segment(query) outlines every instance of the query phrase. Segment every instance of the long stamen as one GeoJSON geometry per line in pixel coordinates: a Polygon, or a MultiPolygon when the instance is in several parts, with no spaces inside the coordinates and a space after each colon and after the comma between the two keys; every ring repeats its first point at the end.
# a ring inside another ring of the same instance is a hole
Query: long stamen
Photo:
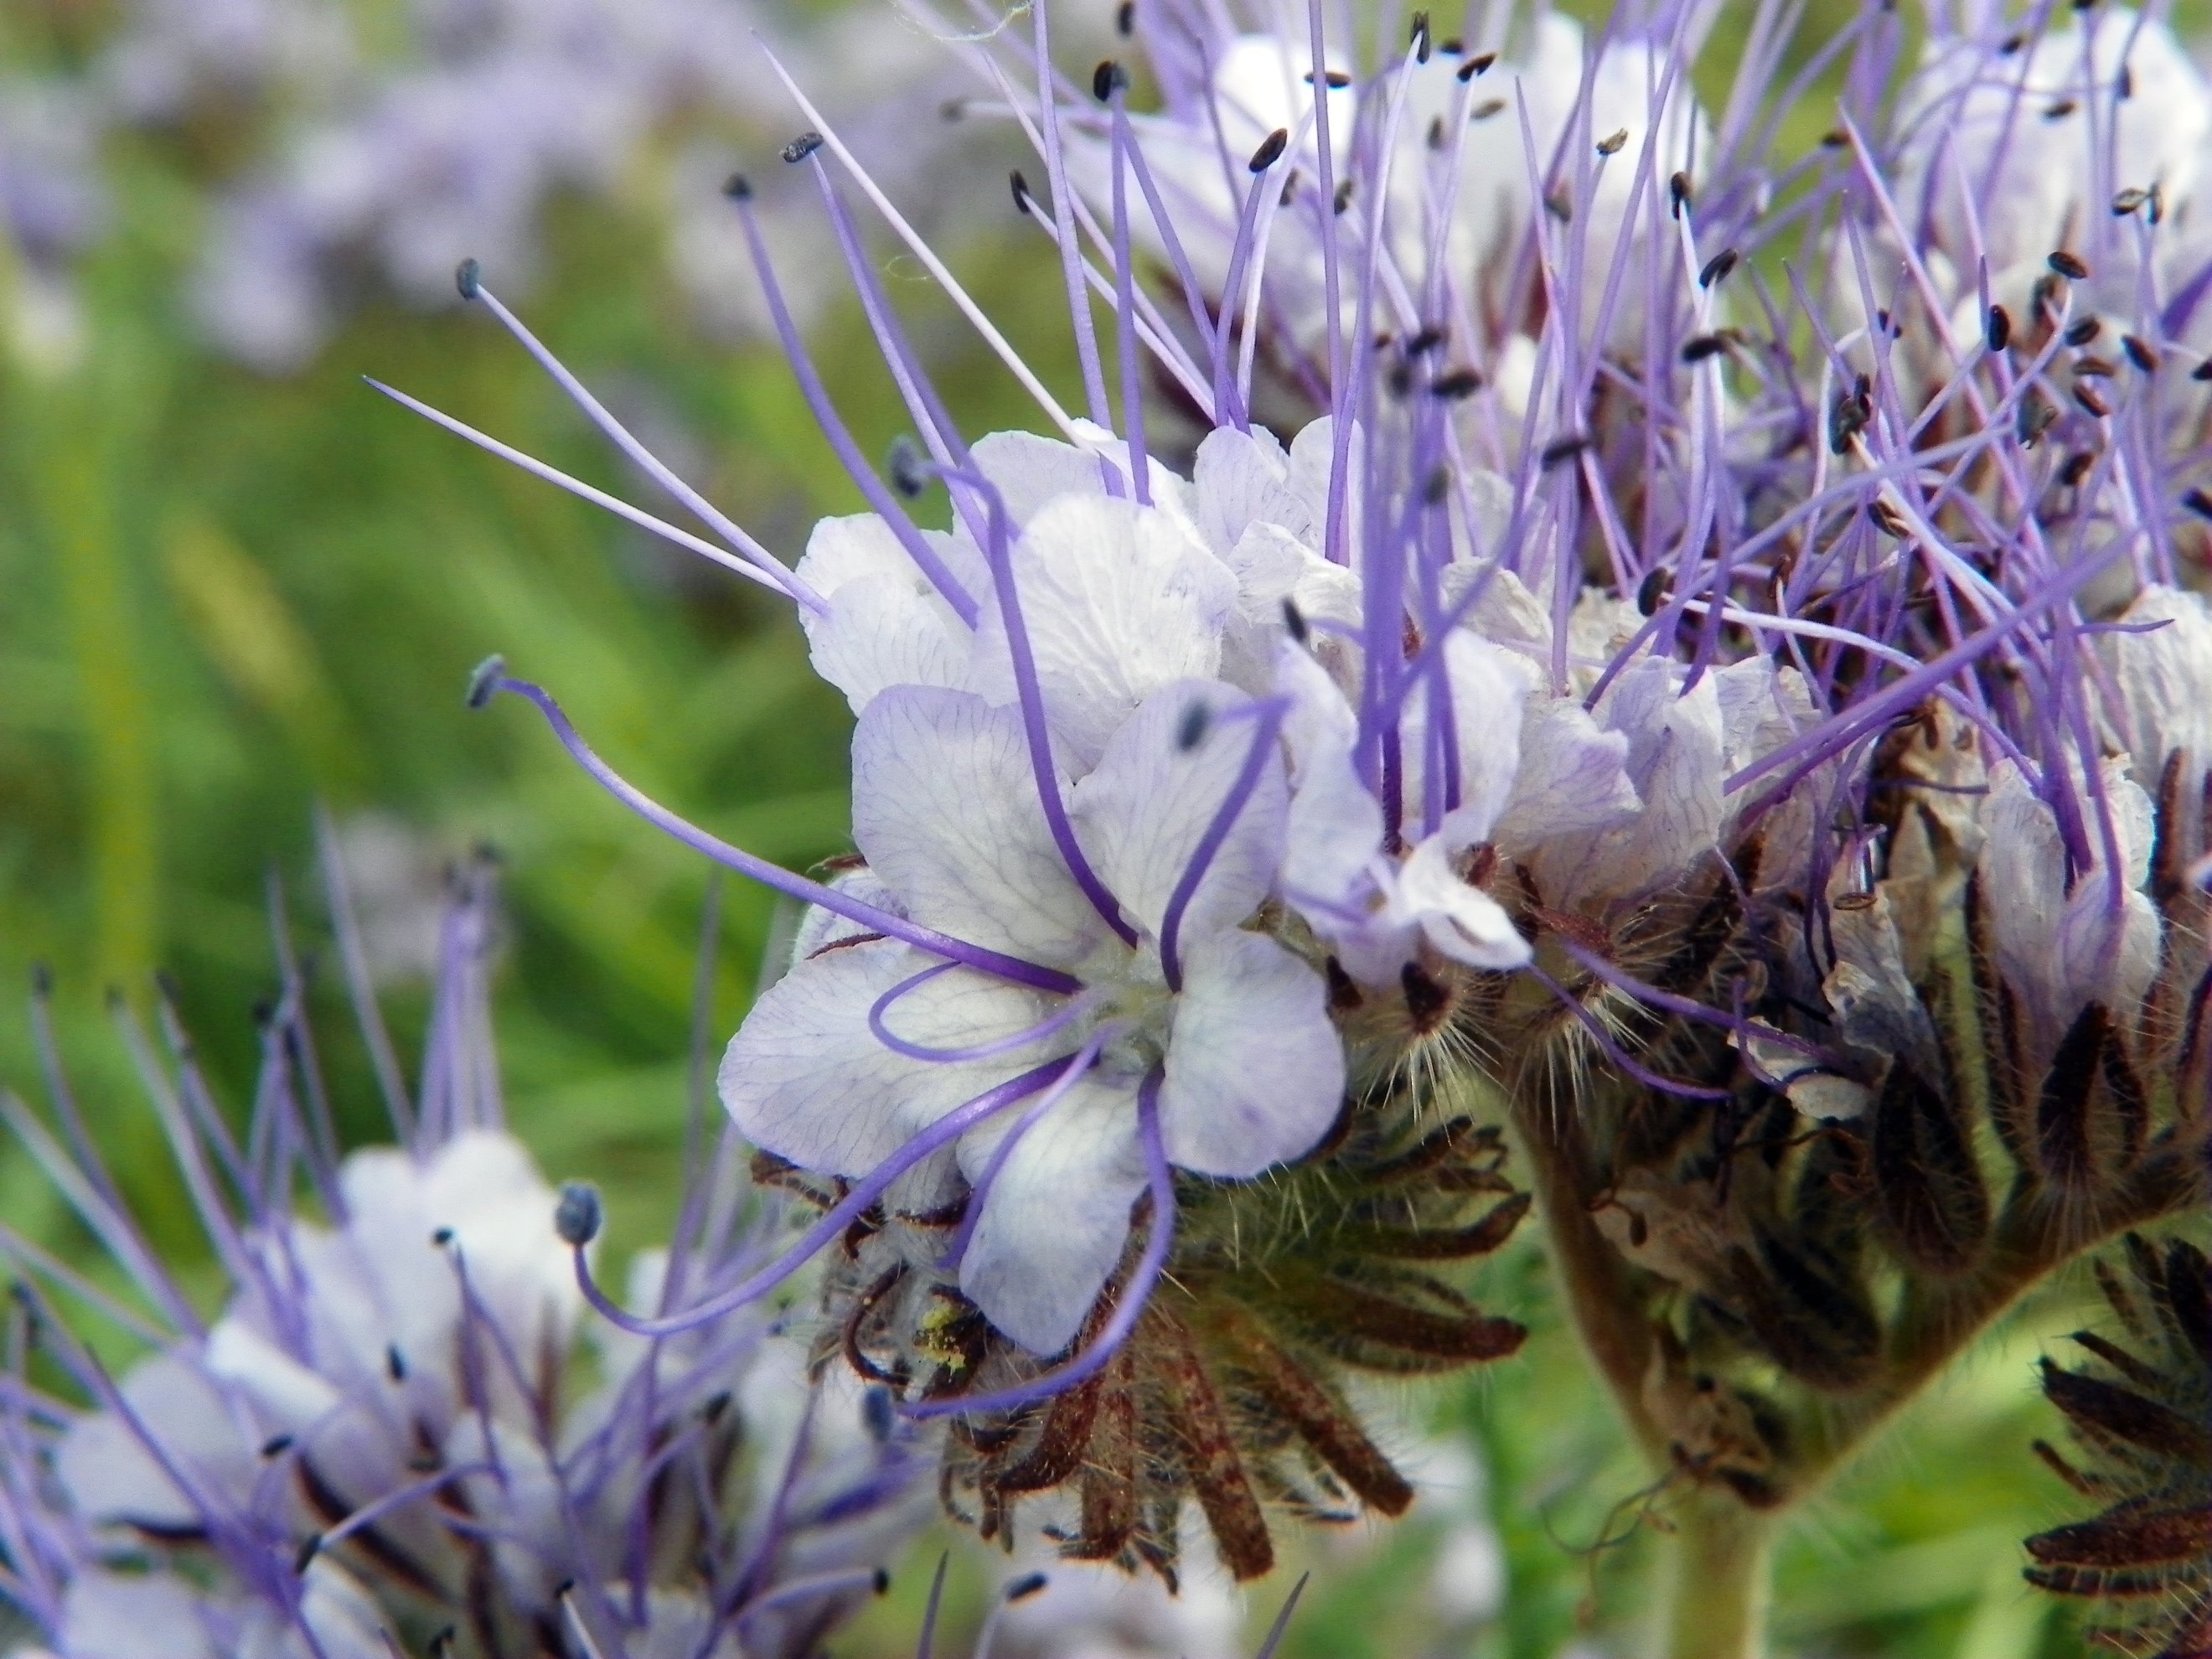
{"type": "Polygon", "coordinates": [[[644,1337],[669,1336],[695,1328],[757,1301],[794,1274],[875,1204],[902,1176],[983,1121],[1046,1088],[1068,1068],[1072,1060],[1062,1057],[1039,1065],[970,1099],[919,1133],[863,1178],[779,1258],[737,1285],[680,1313],[659,1318],[635,1317],[606,1297],[592,1276],[585,1249],[599,1229],[597,1194],[580,1199],[574,1195],[589,1188],[570,1188],[562,1194],[563,1236],[572,1246],[576,1281],[592,1308],[624,1332],[644,1337]],[[573,1202],[582,1211],[576,1219],[567,1220],[573,1202]]]}
{"type": "Polygon", "coordinates": [[[1091,1012],[1084,999],[1076,996],[1043,1021],[1010,1036],[979,1044],[951,1048],[929,1047],[899,1036],[888,1028],[887,1018],[891,1008],[908,995],[963,965],[956,963],[941,963],[908,977],[884,993],[872,1006],[867,1018],[871,1032],[886,1048],[907,1058],[933,1063],[963,1063],[996,1058],[1045,1040],[1091,1012]]]}
{"type": "Polygon", "coordinates": [[[1179,936],[1182,919],[1200,883],[1243,811],[1258,789],[1268,763],[1275,757],[1277,740],[1287,711],[1287,703],[1279,698],[1247,706],[1256,727],[1243,765],[1182,872],[1164,912],[1160,936],[1160,952],[1164,975],[1170,989],[1180,990],[1182,982],[1179,936]]]}
{"type": "Polygon", "coordinates": [[[787,581],[775,578],[745,559],[551,466],[381,381],[364,375],[364,383],[405,408],[482,449],[663,539],[696,553],[738,575],[779,592],[817,612],[827,611],[827,602],[789,572],[787,581]]]}
{"type": "Polygon", "coordinates": [[[784,592],[795,598],[805,589],[795,575],[746,532],[671,470],[607,410],[574,374],[483,284],[475,261],[468,260],[459,268],[459,284],[464,299],[481,301],[582,410],[586,416],[629,459],[712,528],[784,592]]]}
{"type": "MultiPolygon", "coordinates": [[[[897,538],[908,556],[965,623],[973,628],[981,610],[862,455],[830,399],[786,305],[758,222],[749,185],[741,178],[733,181],[726,193],[735,206],[770,315],[787,362],[819,428],[864,497],[897,538]]],[[[785,153],[799,160],[817,148],[809,134],[785,153]]]]}
{"type": "Polygon", "coordinates": [[[1088,1073],[1106,1046],[1123,1031],[1121,1024],[1109,1022],[1091,1033],[1064,1072],[1041,1097],[1028,1108],[1001,1139],[983,1171],[971,1185],[964,1213],[944,1256],[947,1267],[960,1263],[980,1222],[990,1190],[1024,1137],[1088,1073]]]}
{"type": "Polygon", "coordinates": [[[1124,917],[1121,904],[1088,860],[1067,814],[1052,751],[1048,716],[1013,568],[1011,528],[1002,494],[980,472],[946,472],[947,480],[957,479],[983,497],[987,515],[987,551],[1013,672],[1036,792],[1049,831],[1069,872],[1100,917],[1133,949],[1138,941],[1137,929],[1124,917]]]}
{"type": "Polygon", "coordinates": [[[1080,981],[1064,972],[952,938],[787,871],[693,826],[643,793],[614,771],[587,746],[553,697],[540,686],[507,676],[495,658],[481,668],[471,689],[471,703],[478,707],[501,691],[521,696],[537,707],[568,751],[600,786],[630,810],[673,837],[724,866],[805,903],[816,905],[880,933],[999,977],[1049,993],[1071,994],[1082,988],[1080,981]]]}
{"type": "Polygon", "coordinates": [[[1104,72],[1112,117],[1110,192],[1113,220],[1113,259],[1115,289],[1116,342],[1121,386],[1123,430],[1129,451],[1134,497],[1139,506],[1152,506],[1149,460],[1146,447],[1136,328],[1133,265],[1127,198],[1127,161],[1124,149],[1126,77],[1117,66],[1104,72]]]}
{"type": "Polygon", "coordinates": [[[1146,1166],[1152,1212],[1146,1247],[1127,1283],[1116,1292],[1114,1311],[1095,1340],[1069,1364],[1008,1389],[901,1405],[902,1414],[920,1420],[954,1414],[981,1414],[1012,1411],[1056,1395],[1088,1380],[1109,1364],[1133,1333],[1164,1267],[1175,1231],[1176,1210],[1172,1170],[1166,1158],[1159,1121],[1158,1096],[1164,1073],[1156,1066],[1144,1079],[1137,1093],[1139,1139],[1146,1166]]]}

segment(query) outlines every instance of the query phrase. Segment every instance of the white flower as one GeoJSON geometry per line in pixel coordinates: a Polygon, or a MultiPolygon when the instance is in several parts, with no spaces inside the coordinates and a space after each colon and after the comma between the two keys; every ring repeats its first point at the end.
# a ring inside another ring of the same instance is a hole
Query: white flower
{"type": "Polygon", "coordinates": [[[2113,721],[2132,760],[2134,781],[2152,793],[2160,788],[2169,756],[2179,750],[2184,757],[2180,785],[2185,804],[2193,798],[2208,768],[2212,768],[2212,611],[2202,596],[2186,590],[2154,585],[2142,591],[2118,619],[2119,629],[2099,637],[2099,649],[2118,697],[2113,721]]]}
{"type": "MultiPolygon", "coordinates": [[[[2056,814],[2018,766],[2008,760],[1996,764],[1979,816],[1987,837],[1979,864],[1991,946],[2004,979],[2024,1000],[2022,1027],[2045,1058],[2087,1005],[2098,1002],[2122,1018],[2132,1017],[2157,974],[2162,933],[2157,910],[2142,888],[2148,875],[2154,817],[2148,795],[2126,776],[2123,762],[2103,763],[2101,781],[2118,849],[2118,865],[2078,870],[2069,880],[2065,844],[2056,814]]],[[[2086,789],[2076,787],[2092,847],[2102,854],[2097,803],[2086,789]]]]}
{"type": "Polygon", "coordinates": [[[731,1044],[721,1070],[722,1095],[743,1133],[773,1152],[828,1174],[866,1176],[955,1106],[1104,1034],[1097,1065],[1066,1089],[999,1160],[1012,1115],[979,1126],[957,1141],[957,1162],[983,1207],[959,1268],[963,1287],[1000,1330],[1038,1353],[1054,1353],[1071,1340],[1125,1246],[1131,1205],[1145,1183],[1136,1093],[1147,1073],[1159,1069],[1159,1130],[1174,1165],[1215,1177],[1246,1178],[1309,1150],[1337,1115],[1345,1069],[1319,975],[1274,940],[1243,929],[1272,888],[1282,856],[1286,799],[1279,758],[1265,756],[1259,779],[1188,896],[1171,941],[1165,926],[1179,886],[1262,732],[1227,717],[1246,701],[1225,684],[1189,680],[1159,688],[1101,743],[1096,767],[1068,790],[1069,813],[1085,854],[1139,936],[1133,948],[1109,927],[1070,873],[1035,791],[1020,714],[968,693],[914,686],[886,691],[864,710],[854,742],[854,835],[871,871],[917,923],[1066,972],[1081,983],[1068,1018],[1060,1000],[882,939],[835,945],[799,963],[762,999],[731,1044]],[[1194,747],[1182,741],[1197,704],[1214,710],[1213,728],[1194,747]],[[1175,988],[1162,954],[1170,943],[1182,975],[1175,988]]]}

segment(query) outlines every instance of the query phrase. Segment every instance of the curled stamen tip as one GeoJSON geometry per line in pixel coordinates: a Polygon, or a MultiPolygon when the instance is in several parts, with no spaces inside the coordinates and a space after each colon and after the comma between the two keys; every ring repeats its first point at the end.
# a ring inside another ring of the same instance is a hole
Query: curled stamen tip
{"type": "Polygon", "coordinates": [[[783,147],[780,153],[784,162],[794,164],[807,159],[821,148],[825,141],[819,132],[810,130],[801,134],[783,147]]]}
{"type": "Polygon", "coordinates": [[[469,679],[465,696],[465,706],[475,711],[484,708],[498,692],[506,678],[504,656],[495,653],[486,658],[472,671],[469,679]]]}
{"type": "Polygon", "coordinates": [[[1031,196],[1028,184],[1022,172],[1018,168],[1010,172],[1009,179],[1012,199],[1018,211],[1025,216],[1030,212],[1031,196]]]}
{"type": "Polygon", "coordinates": [[[604,1218],[603,1204],[598,1188],[589,1182],[572,1181],[562,1184],[553,1218],[556,1231],[564,1243],[576,1249],[592,1243],[600,1231],[604,1218]]]}
{"type": "Polygon", "coordinates": [[[1094,71],[1092,84],[1093,95],[1101,103],[1109,102],[1115,92],[1125,89],[1129,82],[1127,70],[1115,60],[1109,58],[1101,62],[1094,71]]]}
{"type": "Polygon", "coordinates": [[[1598,155],[1609,157],[1619,153],[1627,143],[1630,135],[1629,130],[1626,127],[1618,129],[1596,143],[1595,148],[1598,155]]]}
{"type": "Polygon", "coordinates": [[[1248,163],[1249,170],[1255,175],[1266,172],[1285,153],[1290,137],[1287,129],[1279,127],[1271,132],[1254,151],[1248,163]]]}
{"type": "Polygon", "coordinates": [[[475,301],[481,292],[481,263],[477,258],[470,257],[461,260],[455,269],[455,284],[459,295],[465,301],[475,301]]]}
{"type": "Polygon", "coordinates": [[[899,493],[908,499],[916,499],[923,494],[930,482],[931,471],[928,460],[914,440],[907,434],[902,434],[894,437],[889,449],[886,469],[890,483],[899,493]]]}
{"type": "Polygon", "coordinates": [[[732,173],[723,186],[723,196],[734,202],[744,202],[750,200],[753,195],[753,188],[748,177],[744,173],[732,173]]]}
{"type": "Polygon", "coordinates": [[[1177,750],[1187,753],[1194,750],[1203,741],[1212,722],[1213,714],[1211,707],[1200,699],[1188,705],[1182,715],[1176,732],[1177,750]]]}
{"type": "Polygon", "coordinates": [[[1043,1590],[1050,1581],[1043,1572],[1030,1572],[1009,1582],[1002,1592],[1003,1600],[1008,1603],[1017,1602],[1031,1597],[1043,1590]]]}

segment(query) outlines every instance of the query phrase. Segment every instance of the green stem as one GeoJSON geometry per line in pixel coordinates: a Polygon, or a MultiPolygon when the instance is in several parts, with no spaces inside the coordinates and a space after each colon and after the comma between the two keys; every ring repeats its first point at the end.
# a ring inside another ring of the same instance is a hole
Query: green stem
{"type": "Polygon", "coordinates": [[[1675,1527],[1667,1548],[1659,1659],[1765,1659],[1773,1523],[1723,1494],[1698,1494],[1669,1516],[1675,1527]]]}

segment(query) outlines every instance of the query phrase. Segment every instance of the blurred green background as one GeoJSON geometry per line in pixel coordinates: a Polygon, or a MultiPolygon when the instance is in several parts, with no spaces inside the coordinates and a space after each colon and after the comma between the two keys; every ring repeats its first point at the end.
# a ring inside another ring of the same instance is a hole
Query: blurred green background
{"type": "MultiPolygon", "coordinates": [[[[370,280],[307,365],[279,378],[240,367],[204,343],[187,296],[217,190],[283,130],[263,98],[214,140],[199,119],[119,125],[100,140],[105,223],[64,260],[0,246],[0,985],[52,965],[64,1047],[131,1193],[165,1250],[189,1259],[202,1248],[102,1011],[110,986],[144,1007],[154,969],[172,970],[212,1073],[240,1099],[255,1055],[250,1007],[271,985],[265,884],[283,882],[317,933],[312,810],[321,802],[341,824],[374,928],[385,929],[402,1035],[420,1033],[424,986],[406,959],[441,861],[484,842],[505,856],[509,934],[497,1008],[512,1120],[555,1176],[586,1170],[607,1187],[616,1246],[647,1239],[670,1207],[684,1106],[684,1036],[705,865],[599,794],[520,705],[465,711],[467,672],[491,651],[554,688],[604,755],[677,810],[762,854],[802,866],[844,847],[846,709],[811,673],[791,620],[761,594],[444,435],[362,385],[374,374],[601,487],[661,507],[481,309],[404,304],[370,280]]],[[[1629,1651],[1651,1533],[1636,1528],[1641,1482],[1553,1317],[1531,1230],[1481,1288],[1539,1330],[1525,1358],[1406,1407],[1481,1459],[1480,1492],[1399,1528],[1309,1549],[1316,1577],[1285,1654],[1530,1659],[1629,1651]],[[1448,1540],[1472,1526],[1502,1547],[1504,1583],[1486,1608],[1448,1540]]],[[[1790,1654],[1923,1659],[2027,1659],[2076,1650],[2065,1626],[2021,1583],[2017,1540],[2063,1513],[2057,1485],[2034,1463],[2033,1344],[2001,1336],[1799,1527],[1782,1568],[1779,1632],[1790,1654]]],[[[796,556],[812,517],[858,507],[775,349],[705,332],[660,252],[671,235],[668,178],[682,137],[703,123],[774,166],[766,134],[792,123],[767,87],[757,111],[678,110],[649,135],[617,187],[551,195],[526,316],[575,369],[780,554],[796,556]]],[[[936,182],[990,201],[960,239],[956,263],[1035,363],[1070,380],[1058,283],[988,173],[936,182]]],[[[79,0],[9,0],[0,9],[0,101],[94,64],[127,15],[79,0]]],[[[1025,419],[1017,392],[908,264],[889,261],[892,284],[956,409],[973,432],[1025,419]]],[[[813,331],[824,371],[866,449],[879,453],[902,424],[855,304],[832,300],[813,331]]],[[[714,1008],[725,1032],[746,1006],[772,915],[764,895],[732,885],[714,1008]]],[[[908,1651],[933,1540],[840,1651],[854,1656],[908,1651]]],[[[46,1187],[12,1150],[0,1150],[0,1214],[32,1234],[78,1243],[46,1187]]],[[[364,1066],[325,984],[339,1109],[357,1136],[380,1127],[364,1066]]],[[[956,1543],[952,1622],[971,1623],[1005,1565],[956,1543]]],[[[28,1027],[13,995],[0,1000],[0,1080],[33,1085],[28,1027]]],[[[401,0],[356,0],[363,38],[404,39],[401,0]]],[[[1291,1582],[1287,1573],[1252,1597],[1256,1632],[1291,1582]]],[[[678,216],[726,211],[706,189],[674,201],[678,216]]]]}

